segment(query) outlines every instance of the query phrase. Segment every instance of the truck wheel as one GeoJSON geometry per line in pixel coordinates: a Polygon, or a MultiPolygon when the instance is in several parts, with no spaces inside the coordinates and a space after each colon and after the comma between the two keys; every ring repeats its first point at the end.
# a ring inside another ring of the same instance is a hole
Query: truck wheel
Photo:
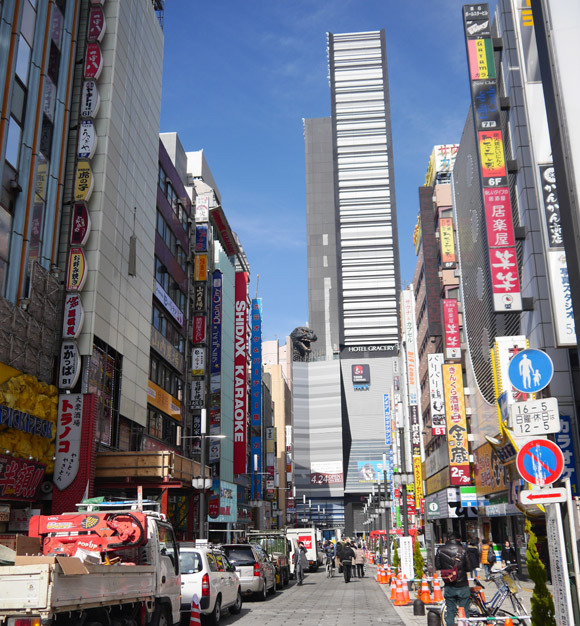
{"type": "Polygon", "coordinates": [[[169,615],[169,610],[165,605],[157,604],[154,612],[152,617],[151,624],[153,626],[173,626],[173,622],[169,615]]]}
{"type": "Polygon", "coordinates": [[[289,583],[289,575],[288,570],[284,570],[283,575],[283,579],[282,586],[287,586],[289,583]]]}
{"type": "Polygon", "coordinates": [[[277,586],[276,581],[276,577],[274,577],[273,584],[269,591],[269,592],[271,595],[275,595],[276,594],[277,586]]]}
{"type": "Polygon", "coordinates": [[[209,623],[214,626],[218,626],[221,616],[221,597],[219,594],[216,599],[213,611],[208,616],[209,623]]]}

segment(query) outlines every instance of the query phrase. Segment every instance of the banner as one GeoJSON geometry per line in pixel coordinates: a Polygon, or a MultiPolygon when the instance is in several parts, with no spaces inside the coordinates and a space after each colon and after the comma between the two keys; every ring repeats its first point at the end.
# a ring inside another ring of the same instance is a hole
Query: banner
{"type": "Polygon", "coordinates": [[[262,471],[262,456],[261,437],[257,436],[253,436],[251,439],[251,456],[250,460],[251,466],[251,500],[261,499],[262,487],[261,473],[262,471]]]}
{"type": "Polygon", "coordinates": [[[262,389],[261,385],[262,379],[262,336],[261,332],[262,326],[262,299],[253,299],[251,302],[251,422],[253,427],[261,428],[262,418],[262,389]]]}
{"type": "Polygon", "coordinates": [[[428,369],[432,434],[434,436],[446,435],[445,405],[441,365],[442,367],[445,358],[441,353],[428,355],[428,369]]]}
{"type": "Polygon", "coordinates": [[[450,485],[467,485],[471,483],[467,426],[465,408],[464,389],[462,372],[460,364],[444,364],[442,367],[445,397],[447,421],[447,433],[449,454],[450,480],[450,485]]]}
{"type": "Polygon", "coordinates": [[[211,320],[211,328],[210,371],[211,374],[216,374],[221,372],[222,324],[222,297],[223,285],[222,272],[218,270],[214,270],[212,277],[212,297],[211,320]]]}
{"type": "Polygon", "coordinates": [[[72,484],[77,475],[79,469],[82,425],[83,399],[83,394],[60,394],[58,400],[58,411],[57,432],[55,446],[55,461],[53,482],[61,491],[72,484]]]}
{"type": "Polygon", "coordinates": [[[442,300],[444,329],[445,353],[445,358],[450,360],[461,359],[460,333],[459,328],[458,303],[456,299],[452,298],[442,300]]]}
{"type": "Polygon", "coordinates": [[[443,268],[451,268],[455,267],[456,260],[454,243],[453,224],[452,218],[440,218],[439,223],[439,227],[441,251],[441,262],[443,268]]]}
{"type": "Polygon", "coordinates": [[[247,415],[247,337],[248,313],[247,309],[248,289],[248,278],[246,272],[237,272],[235,279],[235,313],[234,376],[234,473],[241,474],[246,473],[247,437],[246,419],[247,415]]]}

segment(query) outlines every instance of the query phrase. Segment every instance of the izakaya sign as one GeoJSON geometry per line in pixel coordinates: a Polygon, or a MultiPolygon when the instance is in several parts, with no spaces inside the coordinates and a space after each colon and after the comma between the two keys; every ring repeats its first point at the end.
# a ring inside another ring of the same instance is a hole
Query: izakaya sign
{"type": "Polygon", "coordinates": [[[237,272],[235,280],[235,318],[234,329],[235,333],[234,374],[234,473],[241,474],[246,473],[247,433],[246,425],[247,411],[247,336],[248,314],[247,308],[248,294],[248,281],[246,272],[237,272]]]}
{"type": "Polygon", "coordinates": [[[56,457],[54,471],[54,484],[62,491],[73,482],[77,475],[79,469],[82,423],[83,398],[82,394],[60,394],[59,399],[56,444],[56,457]]]}
{"type": "Polygon", "coordinates": [[[464,391],[461,364],[444,364],[442,367],[445,395],[447,422],[447,430],[450,471],[450,485],[464,485],[471,484],[467,426],[465,408],[464,391]]]}
{"type": "Polygon", "coordinates": [[[458,303],[456,299],[450,299],[443,299],[443,312],[444,328],[445,350],[445,357],[450,360],[461,359],[460,335],[459,328],[458,303]]]}

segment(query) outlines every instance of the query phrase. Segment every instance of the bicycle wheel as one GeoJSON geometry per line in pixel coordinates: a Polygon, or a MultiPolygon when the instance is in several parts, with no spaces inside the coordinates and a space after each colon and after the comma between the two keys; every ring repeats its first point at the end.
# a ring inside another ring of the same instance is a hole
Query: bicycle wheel
{"type": "MultiPolygon", "coordinates": [[[[487,615],[487,614],[472,597],[470,602],[469,609],[469,617],[482,617],[487,615]]],[[[446,626],[447,606],[445,600],[441,605],[441,614],[440,612],[441,622],[442,626],[446,626]]]]}
{"type": "Polygon", "coordinates": [[[526,610],[519,599],[514,595],[510,593],[510,599],[514,610],[507,610],[499,607],[495,614],[495,615],[499,617],[511,617],[514,623],[515,624],[519,624],[521,626],[530,626],[531,624],[530,619],[518,619],[519,616],[527,615],[529,614],[526,610]]]}

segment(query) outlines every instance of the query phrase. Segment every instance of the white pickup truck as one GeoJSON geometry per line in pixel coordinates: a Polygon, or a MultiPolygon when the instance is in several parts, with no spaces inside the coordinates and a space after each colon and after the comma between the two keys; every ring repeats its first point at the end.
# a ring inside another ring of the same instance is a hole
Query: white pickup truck
{"type": "Polygon", "coordinates": [[[72,513],[53,516],[39,516],[31,518],[28,542],[29,555],[17,554],[14,565],[0,567],[0,626],[76,625],[93,626],[164,626],[178,624],[180,620],[180,575],[178,549],[173,530],[163,514],[153,511],[125,510],[72,513]],[[37,549],[29,550],[37,536],[37,549]]]}

